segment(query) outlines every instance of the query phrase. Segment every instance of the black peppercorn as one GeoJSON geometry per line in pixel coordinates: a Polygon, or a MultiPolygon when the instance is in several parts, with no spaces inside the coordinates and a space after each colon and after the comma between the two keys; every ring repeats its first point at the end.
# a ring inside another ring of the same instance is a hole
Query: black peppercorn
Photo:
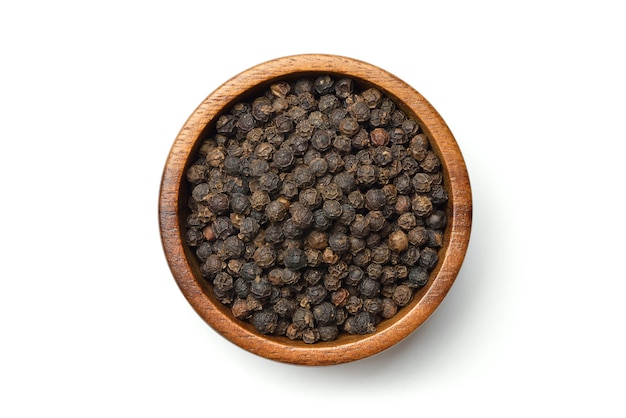
{"type": "Polygon", "coordinates": [[[302,340],[303,342],[308,344],[312,344],[316,342],[320,339],[320,334],[318,329],[314,328],[310,328],[302,331],[302,340]]]}
{"type": "Polygon", "coordinates": [[[292,151],[287,147],[282,147],[274,153],[273,160],[277,167],[282,170],[286,170],[291,167],[294,162],[294,156],[292,151]]]}
{"type": "Polygon", "coordinates": [[[235,230],[230,219],[226,217],[217,217],[212,224],[212,229],[214,234],[218,239],[223,240],[235,233],[235,230]]]}
{"type": "Polygon", "coordinates": [[[364,207],[364,203],[365,199],[362,193],[358,191],[354,191],[348,194],[348,203],[354,207],[356,209],[361,209],[364,207]]]}
{"type": "Polygon", "coordinates": [[[251,281],[257,279],[262,274],[262,270],[256,263],[252,262],[248,262],[243,265],[240,272],[241,277],[246,280],[251,281]]]}
{"type": "Polygon", "coordinates": [[[328,238],[328,244],[332,250],[336,253],[343,253],[348,251],[350,247],[347,235],[340,233],[332,233],[328,238]]]}
{"type": "Polygon", "coordinates": [[[250,290],[251,294],[260,299],[270,296],[272,288],[271,284],[268,279],[264,278],[257,278],[251,282],[250,286],[250,290]]]}
{"type": "Polygon", "coordinates": [[[410,270],[408,278],[408,286],[414,288],[420,288],[427,284],[429,279],[429,275],[427,270],[421,267],[415,267],[410,270]]]}
{"type": "Polygon", "coordinates": [[[365,277],[359,284],[358,289],[360,295],[364,298],[371,298],[375,297],[378,293],[380,289],[380,282],[377,281],[369,277],[365,277]]]}
{"type": "Polygon", "coordinates": [[[313,134],[311,140],[311,146],[317,150],[324,151],[331,147],[332,143],[333,135],[331,135],[329,131],[325,130],[316,130],[313,134]]]}
{"type": "Polygon", "coordinates": [[[370,314],[366,312],[360,312],[355,315],[347,318],[344,324],[344,330],[351,334],[365,334],[375,332],[375,328],[373,322],[371,321],[370,314]]]}
{"type": "Polygon", "coordinates": [[[227,258],[235,258],[240,257],[244,250],[244,243],[239,237],[235,236],[229,236],[224,242],[222,250],[227,258]]]}
{"type": "Polygon", "coordinates": [[[379,231],[385,227],[386,223],[386,219],[384,215],[381,211],[370,211],[366,216],[369,226],[370,231],[379,231]]]}
{"type": "Polygon", "coordinates": [[[338,201],[334,200],[326,200],[323,205],[322,209],[325,216],[329,219],[336,219],[340,217],[342,213],[342,205],[338,201]]]}
{"type": "Polygon", "coordinates": [[[317,230],[324,231],[330,227],[332,223],[331,219],[327,217],[322,209],[314,210],[313,216],[314,215],[313,223],[312,227],[317,230]]]}
{"type": "Polygon", "coordinates": [[[291,270],[299,270],[306,267],[307,261],[305,254],[301,249],[295,248],[291,248],[286,251],[283,262],[285,266],[291,270]]]}
{"type": "Polygon", "coordinates": [[[383,207],[386,203],[386,197],[384,193],[381,189],[371,189],[366,192],[365,199],[365,207],[368,209],[373,211],[378,210],[383,207]]]}
{"type": "Polygon", "coordinates": [[[332,303],[328,302],[323,302],[312,307],[312,312],[317,325],[329,325],[333,323],[335,319],[336,311],[335,307],[332,303]]]}
{"type": "Polygon", "coordinates": [[[303,233],[303,229],[297,226],[293,219],[294,218],[288,218],[283,224],[283,235],[288,239],[295,239],[299,237],[303,233]]]}
{"type": "Polygon", "coordinates": [[[353,174],[345,171],[339,173],[335,175],[333,179],[333,183],[337,185],[341,189],[342,193],[346,195],[355,190],[356,186],[355,178],[353,174]]]}
{"type": "Polygon", "coordinates": [[[401,254],[400,258],[403,263],[408,266],[413,266],[417,263],[420,258],[420,252],[417,248],[413,246],[409,246],[409,247],[405,252],[401,254]]]}
{"type": "Polygon", "coordinates": [[[425,247],[420,253],[419,265],[424,268],[428,270],[432,270],[436,264],[438,260],[438,255],[436,250],[429,247],[425,247]]]}
{"type": "Polygon", "coordinates": [[[337,325],[331,324],[333,325],[322,326],[318,328],[320,339],[322,341],[328,342],[329,341],[333,341],[337,338],[338,334],[338,329],[337,325]]]}
{"type": "Polygon", "coordinates": [[[260,333],[265,334],[269,334],[273,333],[277,326],[278,320],[278,315],[274,312],[270,310],[262,310],[253,314],[251,321],[254,326],[260,333]]]}
{"type": "Polygon", "coordinates": [[[328,166],[328,170],[330,173],[334,173],[339,171],[339,170],[343,168],[344,164],[343,160],[340,155],[334,152],[330,152],[325,155],[325,156],[328,166]]]}
{"type": "Polygon", "coordinates": [[[357,185],[364,187],[374,185],[377,179],[377,171],[374,166],[369,164],[365,164],[360,166],[357,170],[356,175],[356,181],[357,185]]]}
{"type": "Polygon", "coordinates": [[[338,217],[338,222],[342,225],[349,226],[354,220],[356,216],[356,212],[354,207],[352,205],[348,204],[343,204],[342,207],[342,212],[339,218],[338,217]]]}
{"type": "Polygon", "coordinates": [[[333,95],[325,95],[320,97],[319,101],[318,106],[319,111],[325,114],[327,114],[338,107],[340,103],[337,97],[333,95]]]}
{"type": "Polygon", "coordinates": [[[429,176],[425,173],[416,173],[413,178],[412,183],[413,189],[417,192],[422,193],[426,193],[430,191],[431,187],[431,180],[429,176]]]}
{"type": "Polygon", "coordinates": [[[370,108],[365,102],[359,101],[353,104],[349,109],[351,116],[359,122],[363,122],[368,120],[370,116],[370,108]]]}

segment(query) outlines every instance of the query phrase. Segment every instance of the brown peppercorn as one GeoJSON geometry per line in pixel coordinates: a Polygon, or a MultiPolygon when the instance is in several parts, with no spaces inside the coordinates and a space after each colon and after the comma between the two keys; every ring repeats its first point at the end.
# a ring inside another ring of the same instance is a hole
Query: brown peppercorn
{"type": "Polygon", "coordinates": [[[262,268],[266,268],[271,267],[274,263],[276,259],[276,254],[272,246],[267,245],[258,248],[255,250],[253,258],[255,262],[258,266],[262,268]]]}
{"type": "Polygon", "coordinates": [[[314,209],[318,207],[322,204],[322,197],[320,193],[314,188],[309,188],[302,190],[299,194],[299,202],[306,207],[311,208],[309,209],[314,209]]]}
{"type": "Polygon", "coordinates": [[[414,214],[409,212],[405,213],[404,213],[398,218],[397,223],[400,228],[407,231],[413,228],[417,225],[417,220],[414,214]]]}
{"type": "Polygon", "coordinates": [[[365,199],[362,193],[356,190],[348,194],[348,203],[354,207],[356,209],[362,209],[364,206],[365,199]]]}
{"type": "Polygon", "coordinates": [[[409,241],[407,235],[402,231],[398,230],[390,234],[388,241],[388,245],[391,250],[397,252],[401,252],[407,249],[409,245],[409,241]]]}
{"type": "Polygon", "coordinates": [[[380,231],[386,224],[386,219],[381,211],[370,211],[366,216],[369,226],[370,231],[380,231]]]}
{"type": "Polygon", "coordinates": [[[290,206],[289,210],[291,214],[291,218],[294,223],[296,227],[303,229],[309,228],[313,221],[313,212],[307,207],[302,204],[298,202],[290,206]]]}
{"type": "Polygon", "coordinates": [[[335,254],[331,248],[329,247],[328,247],[324,249],[323,254],[323,262],[327,264],[334,264],[338,262],[340,258],[339,255],[335,254]]]}
{"type": "Polygon", "coordinates": [[[420,162],[420,166],[426,173],[431,173],[440,168],[440,162],[438,158],[432,151],[428,151],[424,159],[420,162]]]}
{"type": "Polygon", "coordinates": [[[433,204],[429,197],[425,195],[421,195],[417,194],[412,200],[412,208],[416,216],[421,216],[421,217],[430,215],[433,209],[433,204]]]}
{"type": "Polygon", "coordinates": [[[366,165],[362,165],[357,169],[356,176],[356,184],[363,186],[371,186],[376,182],[377,178],[377,170],[373,165],[367,164],[366,165]]]}
{"type": "Polygon", "coordinates": [[[342,307],[346,305],[347,301],[350,296],[350,292],[346,289],[344,288],[340,288],[335,291],[331,293],[330,300],[332,304],[338,307],[342,307]]]}
{"type": "Polygon", "coordinates": [[[383,244],[378,245],[372,249],[372,261],[380,265],[387,263],[390,259],[391,255],[391,251],[387,244],[383,242],[383,244]]]}
{"type": "Polygon", "coordinates": [[[389,134],[386,129],[380,128],[374,128],[370,134],[370,137],[372,144],[378,147],[385,146],[389,143],[389,134]]]}
{"type": "Polygon", "coordinates": [[[216,236],[213,230],[213,229],[212,225],[207,225],[203,230],[203,235],[204,239],[208,241],[212,241],[216,239],[216,236]]]}
{"type": "Polygon", "coordinates": [[[310,247],[317,250],[321,250],[325,249],[328,245],[328,237],[325,232],[313,230],[309,234],[307,238],[307,242],[310,247]]]}
{"type": "Polygon", "coordinates": [[[266,191],[257,190],[251,195],[250,200],[251,207],[255,210],[260,211],[264,210],[266,206],[271,200],[269,195],[266,191]]]}
{"type": "Polygon", "coordinates": [[[245,299],[235,298],[234,302],[233,302],[231,310],[234,316],[239,319],[245,319],[249,317],[251,312],[245,299]]]}
{"type": "Polygon", "coordinates": [[[417,192],[422,193],[426,193],[430,191],[432,181],[428,174],[424,173],[416,173],[413,178],[412,183],[413,189],[417,192]]]}
{"type": "Polygon", "coordinates": [[[350,234],[358,238],[366,238],[370,231],[369,219],[364,216],[360,214],[357,214],[354,221],[350,224],[350,234]]]}
{"type": "Polygon", "coordinates": [[[382,305],[381,316],[386,319],[387,319],[391,318],[395,316],[398,310],[398,306],[396,304],[392,299],[388,298],[384,298],[382,301],[382,305]]]}
{"type": "Polygon", "coordinates": [[[398,285],[394,291],[392,296],[392,300],[399,306],[405,306],[411,301],[413,293],[411,289],[405,285],[398,285]]]}
{"type": "Polygon", "coordinates": [[[265,212],[270,222],[278,222],[283,221],[287,217],[288,211],[288,207],[285,203],[278,200],[275,200],[268,203],[265,212]]]}

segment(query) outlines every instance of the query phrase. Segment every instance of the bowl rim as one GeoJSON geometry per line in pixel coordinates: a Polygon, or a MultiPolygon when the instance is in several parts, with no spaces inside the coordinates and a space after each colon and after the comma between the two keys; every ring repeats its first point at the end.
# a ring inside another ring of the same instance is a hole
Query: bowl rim
{"type": "Polygon", "coordinates": [[[278,58],[258,64],[232,77],[208,95],[189,117],[176,137],[166,161],[162,176],[159,197],[159,223],[162,245],[170,270],[183,295],[205,322],[222,336],[239,347],[256,355],[281,362],[303,365],[329,365],[359,360],[381,352],[401,341],[418,328],[438,307],[452,286],[464,260],[470,237],[472,217],[472,198],[468,172],[460,149],[448,126],[431,104],[416,90],[394,75],[378,67],[360,60],[337,55],[321,54],[301,54],[278,58]],[[413,301],[393,318],[383,321],[375,333],[362,336],[343,335],[337,340],[330,342],[320,342],[311,345],[281,337],[259,335],[248,323],[234,318],[228,309],[214,298],[188,260],[189,252],[182,239],[180,210],[182,185],[185,180],[185,172],[206,128],[222,111],[251,90],[281,79],[314,74],[344,75],[378,87],[391,97],[407,112],[418,119],[420,126],[428,137],[432,147],[441,160],[449,197],[447,210],[449,219],[444,246],[439,250],[440,260],[427,285],[415,296],[413,301]]]}

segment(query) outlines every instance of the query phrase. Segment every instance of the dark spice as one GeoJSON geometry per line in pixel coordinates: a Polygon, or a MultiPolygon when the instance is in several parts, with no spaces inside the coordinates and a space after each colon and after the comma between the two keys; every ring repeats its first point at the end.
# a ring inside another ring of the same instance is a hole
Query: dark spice
{"type": "Polygon", "coordinates": [[[342,333],[361,334],[375,332],[377,323],[394,316],[415,297],[415,292],[428,284],[430,274],[437,266],[447,227],[447,193],[440,161],[416,120],[405,113],[378,88],[361,86],[355,79],[322,75],[289,81],[275,81],[265,93],[247,102],[238,102],[216,119],[214,128],[203,139],[196,158],[185,173],[190,195],[184,240],[198,259],[200,271],[218,300],[229,307],[236,318],[250,322],[260,334],[281,335],[310,344],[337,339],[342,333]]]}

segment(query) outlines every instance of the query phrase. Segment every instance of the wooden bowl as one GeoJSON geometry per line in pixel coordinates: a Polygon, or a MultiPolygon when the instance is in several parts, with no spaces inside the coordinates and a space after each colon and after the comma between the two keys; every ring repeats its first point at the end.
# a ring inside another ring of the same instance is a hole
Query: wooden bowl
{"type": "Polygon", "coordinates": [[[176,138],[166,163],[162,178],[159,203],[159,217],[162,245],[172,273],[181,291],[195,310],[213,329],[236,345],[257,355],[281,362],[305,365],[326,365],[350,362],[376,354],[396,344],[417,329],[434,311],[446,295],[455,280],[464,259],[470,235],[472,206],[471,191],[467,170],[460,150],[452,134],[438,112],[414,89],[393,75],[373,65],[346,57],[310,54],[285,57],[260,64],[237,75],[219,87],[205,99],[191,115],[176,138]],[[228,307],[218,302],[202,276],[194,254],[183,240],[190,186],[186,184],[185,173],[202,141],[202,135],[215,121],[220,113],[238,101],[248,98],[280,79],[289,79],[317,74],[326,74],[347,76],[367,86],[375,86],[395,101],[398,107],[417,120],[442,163],[445,184],[449,197],[447,208],[448,222],[443,245],[439,253],[439,262],[428,283],[415,294],[411,303],[398,311],[397,315],[380,323],[375,333],[364,335],[341,334],[335,341],[308,344],[283,337],[261,335],[251,324],[235,318],[228,307]]]}

